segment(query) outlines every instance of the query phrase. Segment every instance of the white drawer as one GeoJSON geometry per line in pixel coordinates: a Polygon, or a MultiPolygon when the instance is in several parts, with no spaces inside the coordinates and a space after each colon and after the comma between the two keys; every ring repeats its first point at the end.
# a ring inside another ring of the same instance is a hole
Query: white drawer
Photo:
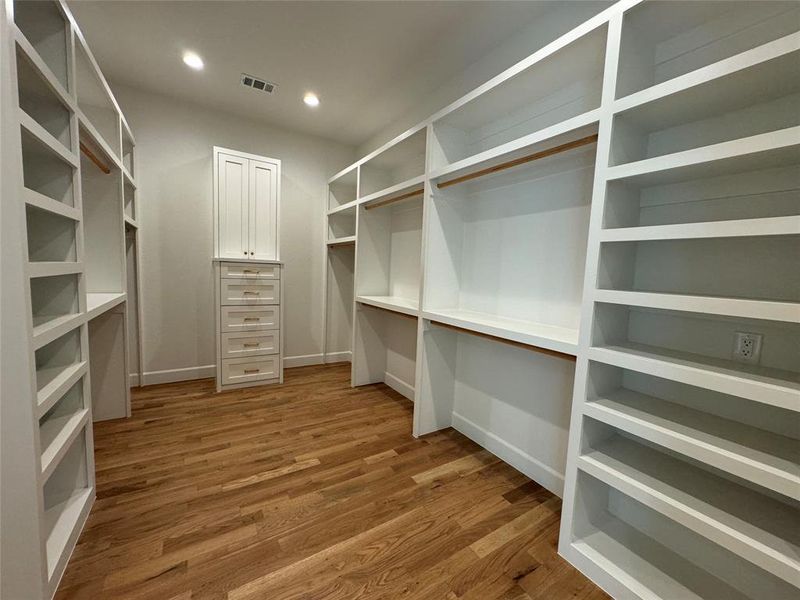
{"type": "Polygon", "coordinates": [[[223,333],[221,336],[221,348],[222,358],[234,358],[272,354],[279,352],[279,330],[275,330],[267,332],[261,332],[223,333]]]}
{"type": "Polygon", "coordinates": [[[221,279],[221,305],[247,305],[270,304],[278,304],[280,300],[280,280],[258,280],[239,278],[237,279],[221,279]]]}
{"type": "Polygon", "coordinates": [[[280,279],[280,265],[270,264],[226,263],[221,264],[220,270],[222,278],[270,279],[280,279]]]}
{"type": "Polygon", "coordinates": [[[267,355],[269,356],[226,359],[222,359],[222,375],[221,379],[222,385],[227,385],[271,379],[275,379],[279,377],[279,355],[267,355]]]}
{"type": "Polygon", "coordinates": [[[221,306],[221,333],[229,333],[245,331],[260,331],[278,329],[280,321],[280,307],[276,305],[267,305],[263,306],[221,306]]]}

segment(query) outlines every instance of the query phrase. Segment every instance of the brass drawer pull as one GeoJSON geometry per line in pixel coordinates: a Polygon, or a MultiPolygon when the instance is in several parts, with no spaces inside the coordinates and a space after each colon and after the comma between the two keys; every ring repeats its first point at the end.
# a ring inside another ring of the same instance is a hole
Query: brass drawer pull
{"type": "Polygon", "coordinates": [[[260,321],[260,317],[244,317],[244,319],[243,319],[245,322],[260,321]]]}
{"type": "Polygon", "coordinates": [[[258,274],[262,271],[259,270],[245,269],[242,271],[246,274],[258,274]]]}
{"type": "Polygon", "coordinates": [[[258,291],[243,291],[243,295],[260,295],[260,292],[258,291]]]}
{"type": "Polygon", "coordinates": [[[258,347],[260,346],[260,342],[254,342],[250,343],[244,343],[243,346],[247,348],[248,347],[258,347]]]}
{"type": "Polygon", "coordinates": [[[260,369],[256,368],[257,369],[244,369],[244,374],[251,374],[260,372],[260,369]]]}

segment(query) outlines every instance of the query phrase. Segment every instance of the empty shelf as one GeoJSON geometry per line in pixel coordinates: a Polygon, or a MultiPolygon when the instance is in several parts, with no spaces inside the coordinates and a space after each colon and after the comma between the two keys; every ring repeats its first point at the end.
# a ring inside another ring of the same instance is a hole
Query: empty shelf
{"type": "Polygon", "coordinates": [[[77,221],[82,220],[81,211],[73,207],[44,195],[28,188],[23,188],[23,193],[26,204],[59,216],[65,217],[77,221]]]}
{"type": "Polygon", "coordinates": [[[747,596],[621,520],[610,518],[591,532],[572,543],[573,549],[599,567],[625,588],[627,593],[635,594],[631,597],[653,600],[706,600],[710,598],[724,598],[728,600],[748,600],[747,596]]]}
{"type": "Polygon", "coordinates": [[[425,176],[421,175],[402,182],[370,194],[359,199],[359,204],[365,204],[373,206],[387,202],[402,199],[410,198],[417,195],[422,195],[424,188],[424,184],[425,176]]]}
{"type": "Polygon", "coordinates": [[[782,235],[795,235],[800,234],[800,216],[782,216],[774,217],[663,225],[626,227],[603,229],[600,234],[600,241],[607,242],[712,238],[765,236],[782,235]]]}
{"type": "Polygon", "coordinates": [[[416,317],[418,316],[419,310],[418,301],[410,299],[394,296],[357,296],[356,300],[360,303],[416,317]]]}
{"type": "Polygon", "coordinates": [[[355,209],[358,204],[358,200],[353,200],[337,207],[329,210],[327,214],[330,216],[333,215],[349,211],[355,209]]]}
{"type": "Polygon", "coordinates": [[[584,413],[588,416],[702,462],[790,497],[800,489],[800,441],[707,413],[626,389],[619,389],[612,393],[586,403],[584,413]]]}
{"type": "Polygon", "coordinates": [[[90,320],[100,315],[117,305],[126,300],[126,293],[87,293],[87,319],[90,320]]]}
{"type": "Polygon", "coordinates": [[[45,529],[48,533],[46,544],[48,568],[48,575],[52,576],[72,536],[76,534],[76,530],[83,518],[88,512],[93,493],[91,488],[84,488],[75,492],[62,502],[45,511],[45,529]]]}
{"type": "Polygon", "coordinates": [[[50,419],[40,427],[41,463],[42,474],[44,479],[48,478],[65,454],[74,440],[82,431],[87,422],[89,411],[84,408],[67,415],[50,419]]]}
{"type": "Polygon", "coordinates": [[[74,168],[78,166],[78,159],[74,153],[69,150],[58,140],[31,117],[20,108],[18,113],[20,124],[40,145],[52,155],[60,159],[74,168]]]}
{"type": "Polygon", "coordinates": [[[479,333],[573,356],[577,354],[578,338],[578,330],[528,321],[507,318],[489,314],[459,309],[439,309],[423,311],[423,318],[439,322],[479,333]]]}
{"type": "Polygon", "coordinates": [[[751,366],[737,362],[640,344],[627,343],[622,345],[595,347],[589,349],[589,359],[679,382],[795,411],[800,411],[800,376],[789,371],[751,366]]]}
{"type": "Polygon", "coordinates": [[[51,316],[34,318],[33,326],[34,349],[37,349],[50,342],[56,339],[65,333],[78,326],[84,322],[84,315],[80,313],[52,317],[51,316]]]}
{"type": "Polygon", "coordinates": [[[30,278],[47,277],[83,273],[83,264],[79,262],[69,261],[42,261],[40,262],[30,262],[28,268],[30,278]]]}
{"type": "Polygon", "coordinates": [[[607,172],[607,180],[628,180],[644,186],[662,184],[699,177],[706,177],[781,166],[786,166],[800,162],[800,125],[784,129],[670,154],[645,159],[609,168],[607,172]]]}
{"type": "Polygon", "coordinates": [[[86,371],[87,362],[81,361],[65,366],[59,366],[37,369],[37,383],[41,386],[37,393],[37,401],[39,416],[43,415],[46,411],[50,409],[53,405],[86,371]]]}
{"type": "Polygon", "coordinates": [[[598,289],[595,292],[595,301],[600,302],[652,308],[757,319],[762,319],[796,323],[800,323],[800,303],[721,297],[618,290],[598,289]]]}
{"type": "Polygon", "coordinates": [[[579,458],[579,468],[654,510],[790,583],[796,582],[800,576],[800,562],[797,558],[800,552],[800,514],[789,505],[619,436],[613,437],[579,458]]]}
{"type": "Polygon", "coordinates": [[[353,234],[353,236],[349,236],[338,238],[328,240],[327,244],[329,247],[345,245],[351,245],[356,243],[356,238],[353,234]]]}

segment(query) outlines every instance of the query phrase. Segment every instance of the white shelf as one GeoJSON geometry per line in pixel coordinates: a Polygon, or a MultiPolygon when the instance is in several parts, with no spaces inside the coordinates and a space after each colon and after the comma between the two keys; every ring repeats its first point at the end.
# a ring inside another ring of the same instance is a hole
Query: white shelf
{"type": "Polygon", "coordinates": [[[127,215],[124,216],[124,221],[126,225],[127,226],[134,229],[138,229],[138,222],[132,218],[127,215]]]}
{"type": "Polygon", "coordinates": [[[418,317],[419,309],[418,301],[411,299],[394,296],[357,296],[356,301],[360,303],[415,317],[418,317]]]}
{"type": "Polygon", "coordinates": [[[757,319],[763,319],[800,324],[800,304],[796,303],[746,299],[665,293],[596,289],[594,294],[596,302],[600,302],[660,309],[710,314],[757,319]]]}
{"type": "Polygon", "coordinates": [[[795,583],[800,576],[799,546],[800,520],[797,512],[786,504],[619,436],[614,436],[578,459],[580,469],[665,516],[788,582],[795,583]]]}
{"type": "Polygon", "coordinates": [[[41,460],[42,478],[46,481],[68,450],[71,444],[83,430],[88,420],[89,410],[84,408],[68,415],[52,419],[40,427],[40,441],[42,449],[41,460]]]}
{"type": "Polygon", "coordinates": [[[370,204],[409,192],[416,190],[422,191],[424,187],[425,175],[420,175],[397,184],[359,198],[358,204],[370,204]]]}
{"type": "Polygon", "coordinates": [[[511,160],[533,152],[572,141],[598,132],[599,109],[594,109],[582,114],[486,151],[479,153],[437,169],[430,173],[431,180],[452,179],[468,173],[491,167],[499,163],[511,160]]]}
{"type": "Polygon", "coordinates": [[[328,240],[327,244],[329,248],[330,247],[345,245],[351,245],[356,243],[356,236],[352,235],[354,236],[349,236],[328,240]]]}
{"type": "Polygon", "coordinates": [[[36,69],[43,79],[59,98],[61,102],[74,111],[75,107],[75,103],[72,97],[62,84],[56,77],[50,68],[44,61],[24,34],[15,26],[13,28],[14,36],[18,49],[21,49],[29,61],[36,69]]]}
{"type": "Polygon", "coordinates": [[[794,411],[800,411],[800,379],[797,374],[786,371],[751,366],[729,360],[718,359],[690,353],[668,350],[646,345],[630,344],[589,348],[588,359],[707,389],[794,411]]]}
{"type": "Polygon", "coordinates": [[[617,519],[608,519],[590,533],[572,543],[572,548],[593,563],[625,589],[628,595],[618,597],[652,600],[707,600],[712,598],[730,600],[750,600],[743,594],[629,525],[617,519]]]}
{"type": "Polygon", "coordinates": [[[43,261],[39,262],[28,262],[28,273],[31,278],[35,278],[55,276],[78,274],[84,271],[83,263],[70,261],[43,261]]]}
{"type": "Polygon", "coordinates": [[[684,455],[790,497],[800,491],[800,441],[643,394],[625,389],[620,389],[585,404],[584,414],[598,420],[684,455]]]}
{"type": "Polygon", "coordinates": [[[38,417],[43,416],[63,395],[71,387],[86,373],[88,362],[82,361],[65,366],[59,366],[44,368],[37,370],[37,379],[48,382],[37,392],[38,417]]]}
{"type": "Polygon", "coordinates": [[[137,189],[137,185],[133,176],[120,161],[120,168],[124,178],[125,184],[130,186],[135,189],[137,189]]]}
{"type": "Polygon", "coordinates": [[[20,125],[45,149],[51,154],[73,167],[77,168],[79,161],[77,156],[69,150],[63,144],[25,112],[21,109],[18,109],[18,116],[20,125]]]}
{"type": "Polygon", "coordinates": [[[74,207],[68,205],[63,202],[60,202],[28,188],[23,188],[23,194],[27,205],[35,207],[40,210],[77,221],[81,220],[81,211],[74,207]]]}
{"type": "Polygon", "coordinates": [[[48,317],[41,321],[37,320],[34,322],[33,333],[33,340],[34,350],[38,349],[64,334],[81,325],[85,322],[85,315],[81,313],[76,314],[70,314],[52,318],[48,317]]]}
{"type": "Polygon", "coordinates": [[[706,177],[800,163],[800,125],[784,129],[670,154],[607,168],[607,180],[631,180],[641,185],[653,185],[673,182],[696,177],[706,177]]]}
{"type": "Polygon", "coordinates": [[[423,318],[480,333],[574,356],[577,352],[578,340],[578,330],[565,328],[539,323],[506,318],[489,314],[459,309],[423,310],[423,318]]]}
{"type": "Polygon", "coordinates": [[[327,215],[330,216],[346,212],[352,210],[356,208],[358,204],[358,200],[356,199],[341,205],[328,211],[327,215]]]}
{"type": "Polygon", "coordinates": [[[126,293],[87,293],[87,320],[93,319],[121,303],[126,300],[126,293]]]}
{"type": "Polygon", "coordinates": [[[611,228],[600,230],[600,242],[611,242],[690,239],[789,235],[800,235],[800,216],[781,216],[773,217],[662,225],[611,228]]]}
{"type": "MultiPolygon", "coordinates": [[[[720,61],[637,92],[617,100],[614,104],[614,112],[618,113],[700,86],[709,89],[709,95],[724,102],[731,99],[730,90],[727,88],[725,78],[750,68],[757,67],[761,64],[797,51],[800,47],[800,33],[794,33],[720,61]]],[[[760,82],[755,82],[751,79],[750,87],[758,86],[760,82]]],[[[733,94],[734,99],[742,94],[733,94]]],[[[770,78],[778,74],[769,73],[770,78]]]]}
{"type": "Polygon", "coordinates": [[[52,507],[45,512],[45,531],[49,532],[46,543],[46,548],[49,578],[53,575],[63,555],[82,520],[88,513],[93,496],[93,488],[84,488],[75,492],[64,501],[52,507]]]}

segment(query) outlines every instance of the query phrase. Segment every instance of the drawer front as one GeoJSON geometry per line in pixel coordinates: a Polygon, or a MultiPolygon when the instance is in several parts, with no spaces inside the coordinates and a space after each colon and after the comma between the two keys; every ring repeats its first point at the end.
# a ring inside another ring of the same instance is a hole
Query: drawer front
{"type": "Polygon", "coordinates": [[[228,278],[263,279],[280,279],[280,265],[266,264],[230,263],[226,262],[221,264],[221,278],[228,278]]]}
{"type": "Polygon", "coordinates": [[[261,357],[222,359],[222,385],[228,385],[262,380],[275,379],[279,377],[279,355],[270,355],[261,357]]]}
{"type": "Polygon", "coordinates": [[[261,331],[278,329],[280,321],[280,307],[276,305],[267,305],[262,307],[256,306],[221,306],[221,330],[222,334],[246,331],[261,331]]]}
{"type": "Polygon", "coordinates": [[[248,356],[253,356],[273,354],[279,352],[279,330],[268,331],[270,332],[240,333],[223,333],[221,337],[221,346],[222,358],[236,358],[248,356]]]}
{"type": "Polygon", "coordinates": [[[280,300],[280,284],[279,280],[251,280],[241,278],[237,279],[221,279],[221,304],[226,305],[248,305],[271,304],[278,304],[280,300]]]}

